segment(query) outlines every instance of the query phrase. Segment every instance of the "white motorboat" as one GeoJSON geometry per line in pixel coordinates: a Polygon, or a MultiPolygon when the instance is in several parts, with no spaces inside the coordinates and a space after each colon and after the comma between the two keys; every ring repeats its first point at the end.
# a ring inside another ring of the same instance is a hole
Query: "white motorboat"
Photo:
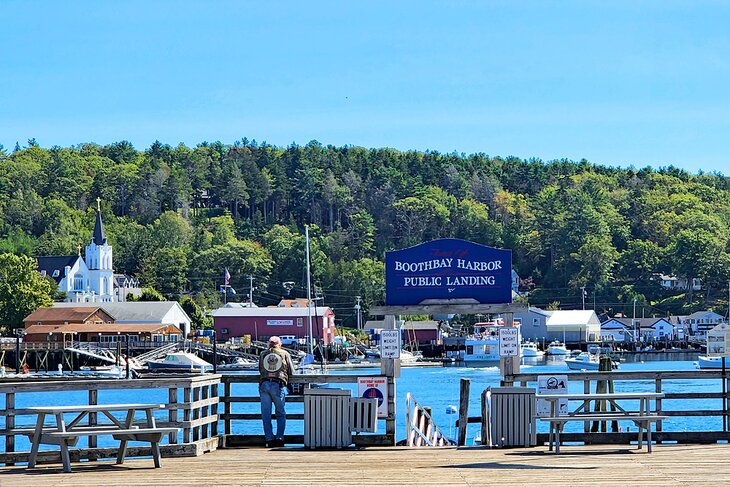
{"type": "Polygon", "coordinates": [[[244,370],[256,368],[258,367],[258,362],[248,359],[241,357],[237,357],[228,363],[222,363],[217,366],[217,370],[244,370]]]}
{"type": "Polygon", "coordinates": [[[562,342],[556,340],[551,342],[548,346],[547,354],[553,356],[565,356],[570,354],[567,348],[562,342]]]}
{"type": "MultiPolygon", "coordinates": [[[[723,357],[715,356],[705,356],[702,355],[698,356],[697,367],[700,369],[721,369],[723,364],[723,357]]],[[[730,369],[730,357],[725,357],[724,360],[726,369],[730,369]]]]}
{"type": "MultiPolygon", "coordinates": [[[[574,357],[566,358],[565,362],[569,369],[574,370],[599,370],[600,363],[600,359],[598,355],[591,354],[587,352],[581,352],[578,356],[574,357]]],[[[612,360],[612,369],[618,369],[619,366],[618,362],[612,360]]]]}
{"type": "Polygon", "coordinates": [[[544,356],[544,351],[539,350],[536,343],[532,342],[525,342],[521,344],[521,353],[522,357],[527,358],[536,357],[540,357],[544,356]]]}
{"type": "Polygon", "coordinates": [[[185,352],[173,352],[166,355],[164,359],[156,361],[148,361],[147,366],[152,371],[172,370],[182,372],[190,371],[197,372],[204,372],[212,370],[213,365],[191,353],[185,352]]]}

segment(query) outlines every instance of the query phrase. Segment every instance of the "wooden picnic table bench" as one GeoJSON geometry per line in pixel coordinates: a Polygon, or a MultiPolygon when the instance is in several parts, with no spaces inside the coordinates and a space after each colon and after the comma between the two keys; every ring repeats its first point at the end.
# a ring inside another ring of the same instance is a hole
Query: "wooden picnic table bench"
{"type": "Polygon", "coordinates": [[[128,441],[150,442],[155,469],[161,467],[159,444],[165,434],[178,432],[180,428],[156,426],[153,410],[166,409],[164,404],[102,404],[100,405],[74,405],[30,407],[25,410],[37,414],[36,426],[30,433],[32,446],[27,468],[35,467],[40,444],[59,445],[64,472],[71,472],[69,446],[75,446],[80,436],[92,436],[109,435],[120,442],[116,463],[123,464],[128,441]],[[92,425],[82,425],[78,424],[91,413],[99,413],[109,419],[108,423],[92,425]],[[146,420],[142,425],[133,424],[136,412],[144,412],[146,420]],[[55,426],[44,425],[46,415],[53,415],[56,420],[55,426]],[[125,420],[120,420],[114,416],[112,412],[126,412],[125,420]],[[74,414],[77,416],[71,421],[66,423],[65,414],[74,414]]]}
{"type": "Polygon", "coordinates": [[[536,397],[550,402],[550,415],[539,417],[541,421],[549,422],[550,426],[549,443],[549,450],[554,448],[557,455],[560,451],[560,435],[566,423],[570,421],[631,421],[638,427],[638,450],[643,447],[644,430],[646,434],[647,450],[650,454],[652,450],[652,424],[668,418],[651,408],[651,401],[663,398],[664,393],[638,392],[631,392],[627,393],[562,394],[540,394],[536,397]],[[605,401],[611,404],[613,411],[590,411],[590,402],[605,401]],[[639,407],[637,411],[629,411],[617,402],[625,400],[639,400],[639,407]],[[581,403],[574,409],[568,409],[561,411],[560,401],[577,401],[581,403]]]}

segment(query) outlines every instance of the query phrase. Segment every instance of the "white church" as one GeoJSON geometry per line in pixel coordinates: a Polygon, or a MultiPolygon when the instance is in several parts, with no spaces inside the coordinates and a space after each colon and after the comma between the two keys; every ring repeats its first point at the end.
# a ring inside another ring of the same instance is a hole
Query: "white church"
{"type": "Polygon", "coordinates": [[[100,201],[97,197],[97,208],[95,225],[92,237],[85,249],[85,258],[81,257],[79,245],[79,255],[71,256],[43,256],[37,257],[40,274],[54,279],[58,286],[58,291],[66,293],[66,301],[79,303],[88,302],[124,302],[128,294],[140,295],[141,291],[138,281],[133,277],[122,274],[114,274],[113,267],[113,250],[106,238],[104,231],[99,203],[100,201]]]}

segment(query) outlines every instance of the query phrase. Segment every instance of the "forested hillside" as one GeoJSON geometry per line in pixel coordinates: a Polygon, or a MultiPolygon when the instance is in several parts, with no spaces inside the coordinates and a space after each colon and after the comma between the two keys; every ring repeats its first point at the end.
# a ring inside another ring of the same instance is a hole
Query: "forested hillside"
{"type": "Polygon", "coordinates": [[[679,308],[725,306],[730,275],[730,178],[715,174],[690,174],[672,167],[661,169],[621,169],[565,160],[547,162],[490,156],[324,146],[317,142],[281,148],[244,139],[234,144],[202,143],[193,148],[156,143],[141,152],[125,141],[104,146],[85,144],[69,148],[41,148],[31,139],[26,147],[0,151],[0,252],[33,255],[72,255],[90,239],[97,196],[100,200],[107,235],[114,248],[115,271],[137,275],[147,285],[174,299],[188,293],[201,305],[214,306],[223,299],[217,290],[228,267],[236,300],[247,300],[251,282],[254,302],[269,305],[287,294],[284,282],[294,282],[291,297],[304,295],[304,224],[311,225],[314,278],[318,293],[346,324],[353,324],[355,296],[361,296],[366,307],[382,300],[384,252],[441,237],[455,237],[513,250],[513,262],[532,305],[580,308],[584,287],[586,304],[601,311],[627,311],[636,301],[644,314],[662,314],[679,308]],[[702,279],[703,290],[671,299],[652,277],[659,273],[702,279]]]}

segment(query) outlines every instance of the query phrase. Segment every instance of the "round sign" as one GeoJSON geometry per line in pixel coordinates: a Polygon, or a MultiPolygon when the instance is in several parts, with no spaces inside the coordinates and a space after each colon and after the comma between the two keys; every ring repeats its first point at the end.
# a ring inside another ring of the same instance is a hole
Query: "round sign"
{"type": "Polygon", "coordinates": [[[264,357],[263,364],[263,368],[268,372],[278,372],[282,369],[283,361],[279,354],[271,353],[264,357]]]}
{"type": "Polygon", "coordinates": [[[377,398],[378,400],[378,406],[382,405],[384,400],[384,397],[382,391],[376,388],[372,387],[367,389],[363,392],[363,398],[377,398]]]}

